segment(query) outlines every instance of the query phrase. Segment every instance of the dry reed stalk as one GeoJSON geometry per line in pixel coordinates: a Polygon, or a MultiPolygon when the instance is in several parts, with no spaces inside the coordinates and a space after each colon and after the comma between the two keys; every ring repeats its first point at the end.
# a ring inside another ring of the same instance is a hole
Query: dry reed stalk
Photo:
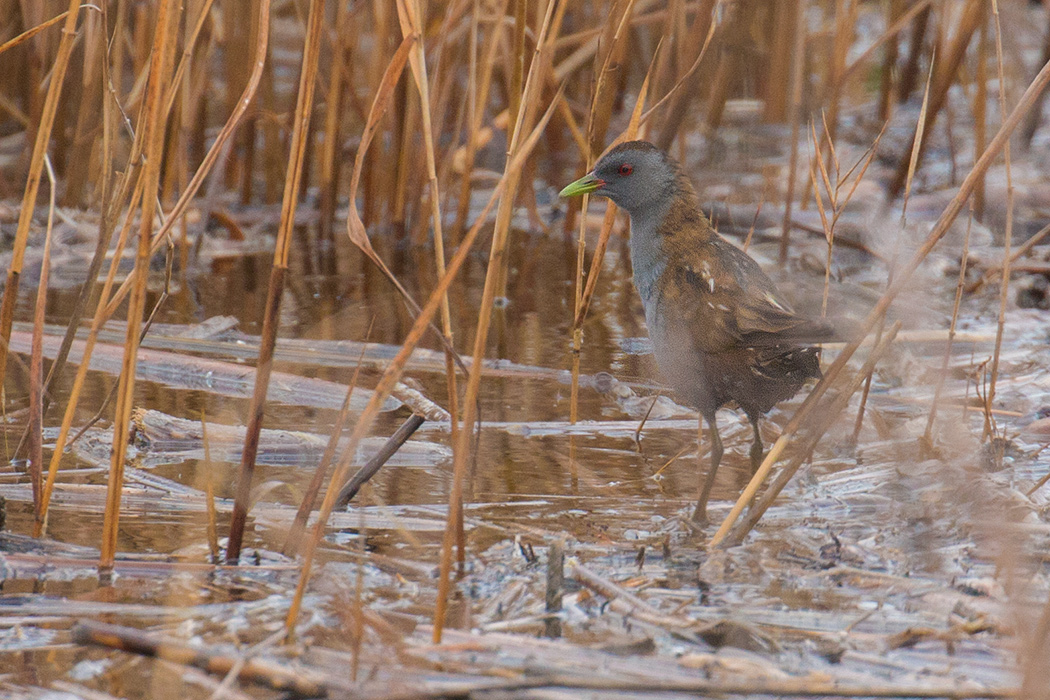
{"type": "MultiPolygon", "coordinates": [[[[985,439],[993,434],[991,410],[995,397],[1005,320],[1009,297],[1010,267],[1015,194],[1013,185],[1010,143],[1006,141],[1003,151],[1007,189],[1006,218],[1004,236],[1004,256],[1001,275],[1000,298],[995,345],[991,364],[989,385],[986,401],[987,410],[983,434],[985,439]]],[[[995,23],[995,40],[998,86],[998,97],[1000,114],[1006,114],[1006,86],[1003,67],[1002,32],[1000,20],[998,0],[992,0],[992,12],[995,23]]]]}
{"type": "Polygon", "coordinates": [[[899,78],[897,86],[897,103],[903,103],[908,100],[918,81],[919,63],[921,59],[930,17],[932,12],[932,4],[926,4],[913,19],[911,35],[909,41],[909,52],[899,78]]]}
{"type": "MultiPolygon", "coordinates": [[[[589,204],[589,194],[582,197],[574,283],[574,317],[571,339],[571,354],[570,425],[578,421],[579,376],[583,339],[583,324],[615,219],[617,208],[613,202],[608,202],[585,290],[583,277],[586,257],[587,208],[589,204]]],[[[635,0],[629,0],[610,39],[613,45],[607,51],[598,71],[588,117],[586,140],[588,148],[585,159],[585,170],[590,170],[596,160],[595,153],[602,153],[602,147],[595,148],[596,139],[594,131],[597,113],[606,113],[606,124],[611,111],[611,103],[616,91],[605,91],[610,64],[615,54],[616,45],[620,43],[623,31],[631,16],[635,0]],[[609,103],[608,110],[599,110],[599,105],[609,103]]],[[[636,133],[652,69],[651,63],[627,130],[620,138],[632,138],[636,133]]],[[[575,464],[576,440],[570,440],[570,464],[575,464]]]]}
{"type": "Polygon", "coordinates": [[[218,539],[217,516],[215,504],[213,471],[214,464],[211,458],[210,444],[207,433],[207,423],[205,413],[202,407],[200,418],[204,456],[205,482],[204,487],[207,516],[206,532],[212,563],[218,563],[220,558],[220,548],[218,539]]]}
{"type": "Polygon", "coordinates": [[[729,16],[726,22],[719,60],[711,81],[712,86],[709,95],[706,115],[704,119],[704,128],[707,133],[714,133],[721,124],[732,81],[737,75],[741,63],[740,56],[745,49],[750,29],[750,20],[756,13],[757,0],[740,0],[728,10],[729,16]]]}
{"type": "MultiPolygon", "coordinates": [[[[167,219],[154,235],[151,253],[159,250],[174,223],[182,216],[213,167],[223,154],[225,146],[240,124],[246,114],[259,86],[265,63],[269,34],[263,28],[268,27],[270,4],[269,0],[263,0],[259,6],[260,12],[258,16],[259,28],[251,75],[237,102],[236,107],[219,132],[207,154],[177,202],[167,214],[167,219]]],[[[111,317],[130,290],[130,282],[125,280],[107,303],[103,313],[105,319],[111,317]]]]}
{"type": "MultiPolygon", "coordinates": [[[[910,6],[908,10],[892,21],[888,28],[845,68],[841,76],[841,81],[846,81],[862,68],[878,49],[885,44],[888,52],[896,42],[900,34],[920,13],[929,8],[933,0],[919,0],[910,6]]],[[[890,117],[887,116],[882,122],[890,117]]]]}
{"type": "MultiPolygon", "coordinates": [[[[294,556],[298,551],[311,513],[325,476],[335,456],[340,436],[349,418],[352,395],[357,384],[365,352],[367,345],[363,346],[346,393],[344,401],[334,425],[321,460],[304,494],[282,551],[287,556],[294,556]]],[[[365,335],[365,342],[370,338],[374,316],[365,335]]]]}
{"type": "MultiPolygon", "coordinates": [[[[68,206],[83,206],[84,190],[96,171],[91,162],[96,143],[92,135],[97,129],[102,112],[100,108],[101,101],[105,99],[105,93],[99,87],[104,73],[97,68],[105,60],[106,38],[102,12],[87,13],[81,27],[83,36],[84,52],[80,64],[81,80],[72,82],[70,93],[66,93],[66,105],[76,105],[75,123],[68,146],[70,154],[64,167],[65,183],[62,201],[68,206]]],[[[67,118],[71,120],[73,107],[69,106],[64,112],[67,118]]]]}
{"type": "MultiPolygon", "coordinates": [[[[1025,256],[1040,242],[1050,233],[1050,223],[1041,229],[1009,256],[1011,266],[1021,258],[1025,256]]],[[[977,290],[982,284],[986,283],[1002,272],[1003,268],[1001,264],[993,266],[986,270],[980,279],[967,287],[966,291],[971,292],[977,290]]]]}
{"type": "MultiPolygon", "coordinates": [[[[949,91],[965,55],[973,33],[981,23],[983,0],[969,0],[964,9],[955,34],[951,40],[938,67],[935,71],[930,96],[929,106],[922,125],[923,130],[931,130],[938,115],[946,105],[949,91]]],[[[909,161],[901,160],[887,191],[887,197],[890,202],[899,196],[905,185],[909,168],[909,161]]],[[[911,152],[918,138],[918,127],[907,150],[911,152]]],[[[918,156],[920,160],[924,151],[924,144],[920,141],[918,145],[918,156]]]]}
{"type": "MultiPolygon", "coordinates": [[[[70,320],[59,351],[49,370],[43,393],[42,412],[46,414],[51,402],[50,389],[56,379],[62,376],[70,349],[82,316],[89,303],[97,303],[95,292],[97,286],[96,281],[109,248],[122,200],[113,201],[113,174],[112,170],[114,143],[114,133],[117,127],[113,118],[113,103],[104,97],[101,101],[102,121],[101,153],[98,164],[100,174],[96,188],[100,194],[100,217],[98,238],[94,254],[88,268],[85,280],[69,314],[70,320]]],[[[97,53],[99,71],[103,77],[103,82],[109,85],[108,62],[104,50],[97,53]]],[[[27,427],[15,452],[15,456],[19,456],[22,447],[30,437],[27,427]]],[[[127,169],[125,181],[130,182],[134,176],[131,171],[138,173],[138,167],[132,166],[127,169]]],[[[102,20],[105,25],[106,15],[103,7],[102,20]]]]}
{"type": "MultiPolygon", "coordinates": [[[[519,111],[513,123],[501,196],[495,224],[473,348],[473,363],[470,368],[464,402],[463,426],[455,449],[452,484],[449,499],[449,511],[443,541],[437,598],[434,614],[434,642],[440,643],[451,584],[450,580],[452,551],[458,521],[462,516],[460,512],[473,426],[477,412],[481,375],[499,275],[507,255],[507,246],[517,187],[521,172],[514,162],[525,163],[520,154],[528,154],[530,138],[523,136],[529,129],[534,133],[535,114],[540,91],[545,81],[542,72],[549,67],[549,55],[552,49],[547,37],[555,7],[565,2],[551,2],[547,6],[543,21],[536,34],[535,51],[524,86],[519,111]]],[[[553,111],[555,100],[538,123],[543,128],[553,111]]]]}
{"type": "Polygon", "coordinates": [[[835,12],[835,26],[832,53],[823,102],[826,110],[825,118],[828,123],[825,129],[828,134],[827,142],[833,145],[837,136],[841,92],[844,84],[847,53],[850,47],[855,24],[858,4],[857,0],[837,0],[835,12]]]}
{"type": "MultiPolygon", "coordinates": [[[[585,248],[585,226],[581,225],[577,263],[577,286],[573,328],[574,332],[581,329],[589,309],[590,303],[593,297],[607,246],[610,237],[616,211],[615,205],[609,202],[587,275],[585,287],[581,287],[585,248]]],[[[641,86],[627,128],[610,143],[606,150],[622,142],[637,138],[648,93],[650,81],[659,51],[659,45],[641,86]]]]}
{"type": "MultiPolygon", "coordinates": [[[[133,213],[137,208],[141,198],[144,179],[139,176],[130,201],[124,223],[120,229],[108,273],[103,286],[82,355],[68,400],[59,433],[54,446],[44,486],[40,516],[36,521],[34,527],[34,537],[41,537],[46,530],[48,508],[59,466],[66,444],[80,395],[86,378],[92,353],[100,330],[105,320],[103,315],[104,303],[112,289],[121,258],[133,223],[133,213]]],[[[67,327],[67,337],[71,337],[71,329],[67,327]]],[[[85,285],[90,286],[94,280],[87,280],[85,285]]],[[[71,323],[71,328],[75,332],[75,325],[71,323]]]]}
{"type": "Polygon", "coordinates": [[[50,81],[39,119],[31,121],[37,126],[33,142],[33,150],[12,249],[12,256],[7,273],[2,299],[0,299],[0,385],[4,384],[10,335],[28,239],[29,230],[32,220],[47,152],[60,102],[63,84],[76,37],[76,27],[80,0],[70,0],[56,57],[52,67],[50,81]]]}
{"type": "MultiPolygon", "coordinates": [[[[251,488],[273,358],[280,311],[300,189],[303,182],[305,153],[309,137],[324,14],[324,0],[310,0],[296,108],[294,114],[289,157],[282,208],[268,290],[256,369],[255,385],[250,408],[244,447],[236,485],[226,558],[228,564],[238,563],[250,499],[251,488]]],[[[268,26],[260,31],[269,31],[268,26]]]]}
{"type": "MultiPolygon", "coordinates": [[[[661,36],[658,41],[667,44],[668,50],[659,55],[654,49],[650,70],[653,76],[652,81],[657,90],[664,91],[668,85],[673,84],[678,68],[687,64],[689,57],[685,55],[688,26],[686,19],[685,4],[682,0],[669,0],[661,36]]],[[[632,26],[638,27],[633,21],[632,26]]],[[[632,20],[638,20],[636,15],[632,20]]],[[[639,37],[643,34],[639,31],[639,37]]]]}
{"type": "Polygon", "coordinates": [[[705,55],[718,27],[715,21],[715,12],[719,4],[716,0],[701,0],[686,34],[681,51],[682,56],[696,56],[692,67],[679,78],[675,87],[666,94],[672,98],[655,144],[663,150],[667,150],[678,133],[690,110],[692,100],[699,94],[704,74],[696,70],[705,55]],[[685,89],[679,89],[683,84],[685,89]]]}
{"type": "Polygon", "coordinates": [[[780,123],[788,120],[791,101],[792,83],[792,58],[795,44],[799,38],[797,34],[798,19],[797,14],[804,11],[800,0],[791,0],[787,2],[773,3],[769,10],[769,32],[772,36],[769,48],[769,59],[766,63],[767,73],[763,76],[764,88],[762,97],[763,105],[763,120],[768,123],[780,123]]]}
{"type": "Polygon", "coordinates": [[[933,398],[923,436],[920,441],[920,454],[930,454],[934,452],[933,428],[936,418],[955,338],[959,311],[963,294],[969,255],[970,235],[975,214],[973,201],[971,199],[971,210],[964,236],[958,280],[954,299],[951,319],[948,331],[948,336],[936,384],[933,398]]]}
{"type": "Polygon", "coordinates": [[[405,222],[415,218],[415,201],[408,196],[409,182],[415,175],[416,165],[413,161],[417,113],[413,103],[418,97],[407,83],[400,87],[399,99],[400,103],[391,115],[397,123],[397,147],[393,156],[396,161],[395,175],[393,183],[393,201],[388,216],[399,238],[404,238],[406,229],[405,222]]]}
{"type": "MultiPolygon", "coordinates": [[[[411,54],[412,45],[418,40],[417,34],[408,34],[403,40],[387,68],[373,102],[361,139],[350,184],[350,204],[348,208],[347,229],[348,237],[381,271],[397,290],[411,310],[418,316],[421,310],[418,304],[397,278],[372,246],[360,214],[356,210],[356,192],[365,168],[368,147],[378,129],[379,123],[388,108],[401,74],[411,54]]],[[[443,342],[444,348],[456,364],[466,373],[466,367],[443,332],[435,328],[438,339],[443,342]]]]}
{"type": "MultiPolygon", "coordinates": [[[[1020,140],[1023,148],[1027,150],[1030,148],[1033,137],[1039,126],[1042,109],[1042,102],[1029,114],[1022,129],[1020,140]]],[[[1043,2],[1046,23],[1043,33],[1043,39],[1042,56],[1039,63],[1045,63],[1050,61],[1050,3],[1043,2]]]]}
{"type": "MultiPolygon", "coordinates": [[[[1,54],[26,42],[41,32],[62,21],[69,15],[69,10],[66,10],[53,17],[36,24],[0,45],[0,54],[1,54]]],[[[98,9],[90,6],[82,5],[80,9],[98,9]]]]}
{"type": "MultiPolygon", "coordinates": [[[[945,234],[972,193],[980,176],[988,169],[1021,120],[1034,105],[1038,96],[1050,81],[1050,62],[1041,69],[970,172],[920,247],[859,327],[857,337],[847,345],[825,372],[824,376],[793,416],[784,432],[772,447],[758,470],[712,539],[711,547],[720,545],[743,510],[752,499],[791,437],[831,385],[836,383],[846,364],[860,346],[865,338],[880,321],[893,301],[897,297],[913,274],[945,234]]],[[[774,498],[777,494],[770,491],[766,493],[774,498]]]]}
{"type": "Polygon", "coordinates": [[[1050,685],[1050,626],[1050,597],[1048,597],[1035,628],[1030,636],[1021,646],[1024,656],[1023,674],[1019,697],[1028,698],[1035,700],[1047,700],[1047,689],[1050,685]]]}
{"type": "Polygon", "coordinates": [[[517,115],[520,111],[520,102],[525,74],[526,49],[525,38],[527,25],[526,14],[527,0],[514,0],[513,47],[510,54],[511,64],[508,97],[509,102],[508,109],[510,114],[517,115]]]}
{"type": "Polygon", "coordinates": [[[597,674],[590,676],[555,673],[502,681],[484,681],[454,686],[448,683],[439,689],[372,696],[370,700],[444,700],[468,698],[485,695],[502,696],[553,696],[541,692],[545,688],[555,688],[559,697],[589,697],[602,696],[606,693],[635,694],[652,697],[659,693],[694,697],[757,696],[837,698],[887,698],[891,699],[920,698],[962,700],[978,699],[1001,700],[1016,698],[1036,698],[1015,686],[1006,686],[973,688],[954,682],[931,683],[924,680],[919,684],[905,685],[894,683],[848,683],[829,680],[824,676],[779,678],[735,676],[725,681],[691,678],[684,679],[649,677],[629,680],[597,674]],[[526,691],[539,688],[541,693],[531,694],[526,691]]]}
{"type": "MultiPolygon", "coordinates": [[[[132,187],[126,222],[120,233],[107,278],[98,297],[102,301],[96,309],[80,363],[67,404],[59,434],[54,447],[44,488],[43,509],[43,521],[35,524],[33,536],[40,537],[46,528],[46,515],[51,493],[90,362],[90,356],[102,326],[112,315],[130,290],[131,277],[125,280],[111,298],[110,294],[128,231],[132,222],[131,214],[135,209],[142,194],[141,168],[136,167],[142,134],[136,133],[129,164],[109,211],[116,212],[127,188],[132,187]]],[[[207,154],[180,198],[155,236],[151,254],[162,245],[169,227],[179,219],[222,154],[227,143],[243,117],[259,85],[268,43],[268,31],[259,31],[251,76],[242,93],[236,109],[219,132],[207,154]]],[[[67,355],[79,317],[79,313],[71,320],[63,346],[67,355]]],[[[260,27],[268,26],[270,2],[265,0],[260,5],[259,21],[260,27]]],[[[106,249],[101,236],[96,252],[99,266],[106,249]]],[[[110,128],[105,128],[103,136],[111,145],[104,151],[111,152],[113,139],[110,128]]],[[[112,86],[117,82],[115,77],[108,82],[118,109],[117,94],[112,86]]],[[[86,287],[91,290],[95,276],[89,276],[86,287]]],[[[92,264],[96,276],[98,269],[94,260],[92,264]]],[[[103,108],[108,108],[110,102],[106,101],[103,108]]]]}
{"type": "MultiPolygon", "coordinates": [[[[881,67],[878,110],[880,120],[884,122],[888,121],[891,115],[893,102],[892,97],[893,75],[896,70],[896,65],[899,49],[898,35],[895,33],[888,39],[881,67]]],[[[900,18],[904,8],[902,0],[891,0],[886,7],[887,19],[887,26],[893,26],[900,18]]]]}
{"type": "MultiPolygon", "coordinates": [[[[113,96],[116,102],[122,102],[122,90],[124,83],[124,67],[127,59],[125,37],[130,9],[130,3],[117,3],[112,24],[113,28],[109,44],[109,58],[107,62],[112,68],[109,83],[113,91],[113,96]]],[[[108,2],[103,7],[103,12],[108,15],[108,2]]],[[[106,26],[110,26],[108,20],[106,26]]]]}
{"type": "Polygon", "coordinates": [[[786,189],[778,260],[781,267],[786,264],[789,250],[792,210],[794,203],[798,160],[800,127],[802,120],[802,95],[804,83],[805,51],[807,38],[804,0],[798,0],[800,5],[795,11],[794,40],[792,48],[791,91],[791,125],[790,152],[787,176],[788,180],[786,189]]]}
{"type": "Polygon", "coordinates": [[[95,645],[196,667],[217,674],[235,673],[238,678],[264,685],[275,690],[290,692],[294,697],[324,697],[327,693],[324,683],[312,674],[294,671],[278,664],[247,658],[243,655],[231,656],[185,644],[174,639],[146,633],[136,628],[126,627],[89,620],[81,620],[73,627],[72,636],[75,643],[95,645]]]}
{"type": "Polygon", "coordinates": [[[192,29],[186,39],[181,57],[172,81],[172,85],[166,100],[165,114],[171,114],[175,100],[183,86],[183,82],[188,68],[192,62],[193,56],[198,40],[213,4],[215,0],[205,0],[192,29]]]}
{"type": "MultiPolygon", "coordinates": [[[[988,93],[987,80],[988,24],[986,14],[982,7],[982,19],[979,30],[973,111],[974,117],[974,150],[975,156],[983,152],[987,139],[987,105],[988,93]]],[[[985,178],[981,178],[974,193],[974,210],[978,221],[983,221],[985,206],[985,178]]]]}
{"type": "Polygon", "coordinates": [[[349,18],[348,3],[338,2],[336,7],[335,30],[332,40],[332,56],[325,102],[325,115],[323,128],[324,140],[319,169],[319,187],[320,193],[318,231],[318,238],[330,251],[322,258],[332,262],[334,273],[333,226],[337,201],[341,148],[341,126],[348,83],[344,76],[351,58],[348,27],[349,18]]]}
{"type": "MultiPolygon", "coordinates": [[[[511,176],[531,153],[550,118],[554,107],[553,103],[510,159],[503,175],[492,191],[489,199],[448,264],[445,276],[441,278],[413,323],[412,327],[401,348],[387,366],[368,403],[358,419],[339,463],[329,482],[316,524],[303,552],[302,573],[286,619],[286,626],[291,634],[298,617],[303,595],[310,578],[313,559],[341,486],[345,482],[358,444],[370,430],[380,408],[399,380],[411,355],[427,330],[439,307],[441,298],[462,268],[487,219],[492,207],[503,193],[511,176]]],[[[348,219],[348,227],[353,237],[363,234],[363,225],[353,204],[354,195],[351,191],[351,215],[348,219]]],[[[364,153],[359,149],[353,182],[359,182],[364,153]]],[[[369,124],[362,138],[362,148],[367,146],[366,137],[369,124]]],[[[412,42],[406,39],[402,47],[408,47],[412,42]]],[[[468,412],[477,403],[467,403],[468,412]]],[[[468,431],[461,431],[460,440],[468,431]]]]}
{"type": "MultiPolygon", "coordinates": [[[[398,0],[397,9],[403,37],[416,36],[417,40],[413,42],[409,55],[409,65],[419,97],[426,159],[426,168],[429,187],[428,197],[431,204],[431,213],[436,271],[439,278],[444,276],[446,269],[440,193],[437,174],[433,127],[431,121],[431,105],[423,40],[424,29],[417,0],[398,0]]],[[[452,444],[457,445],[458,394],[449,298],[446,293],[442,299],[440,311],[442,332],[445,338],[446,383],[451,421],[452,444]]]]}
{"type": "Polygon", "coordinates": [[[135,266],[129,278],[133,285],[129,300],[123,366],[118,382],[117,397],[113,423],[113,438],[99,566],[103,571],[112,569],[116,551],[125,458],[130,434],[130,421],[134,395],[136,362],[146,298],[151,256],[151,235],[157,204],[160,181],[162,153],[166,128],[164,99],[174,58],[180,8],[177,2],[162,0],[158,6],[150,61],[149,76],[142,113],[143,127],[138,130],[143,135],[145,162],[142,179],[143,188],[135,266]]]}
{"type": "MultiPolygon", "coordinates": [[[[221,38],[224,54],[231,57],[246,54],[249,47],[247,34],[242,27],[245,20],[245,12],[236,12],[224,11],[221,15],[221,38]]],[[[246,135],[253,132],[249,124],[254,122],[254,118],[245,125],[246,129],[236,135],[230,156],[226,161],[223,174],[226,190],[236,190],[240,184],[237,172],[244,167],[245,151],[252,149],[252,145],[246,142],[246,135]]],[[[244,65],[241,61],[227,60],[222,63],[224,83],[228,88],[245,82],[246,74],[244,65]]],[[[233,90],[227,89],[219,99],[224,100],[227,112],[231,112],[236,108],[233,90]]]]}
{"type": "Polygon", "coordinates": [[[49,206],[42,261],[35,303],[33,325],[29,385],[29,419],[27,429],[29,433],[29,473],[32,488],[35,519],[40,520],[42,498],[43,432],[43,398],[44,388],[43,365],[43,330],[46,318],[46,307],[56,192],[57,187],[54,172],[49,159],[45,154],[45,165],[49,181],[49,206]]]}
{"type": "MultiPolygon", "coordinates": [[[[520,101],[526,99],[520,79],[515,85],[514,80],[519,71],[523,76],[528,50],[525,45],[526,24],[525,19],[526,0],[519,0],[516,10],[514,49],[510,58],[513,62],[510,67],[511,81],[509,92],[508,116],[518,116],[522,114],[520,101]]],[[[532,185],[535,177],[533,165],[531,161],[525,164],[526,171],[516,176],[515,190],[523,188],[515,195],[523,200],[532,221],[540,230],[547,230],[546,226],[536,212],[535,193],[532,185]]],[[[538,67],[529,63],[529,76],[538,72],[543,83],[551,83],[553,49],[550,45],[541,53],[539,43],[535,43],[532,50],[533,60],[543,61],[538,67]]],[[[507,286],[509,274],[510,255],[503,255],[500,259],[495,286],[495,296],[504,300],[507,296],[507,286]]],[[[551,19],[546,21],[545,36],[558,36],[568,4],[561,3],[551,19]]],[[[536,20],[543,23],[546,10],[556,5],[548,2],[543,14],[538,14],[536,20]]],[[[500,329],[504,326],[505,318],[502,305],[499,314],[500,329]]],[[[626,0],[629,9],[635,0],[626,0]]],[[[459,549],[460,563],[464,554],[459,549]]],[[[542,84],[536,88],[538,96],[542,84]]],[[[614,10],[609,18],[616,15],[614,10]]],[[[610,118],[612,107],[610,103],[610,118]]]]}
{"type": "MultiPolygon", "coordinates": [[[[458,239],[465,228],[470,206],[471,178],[477,142],[477,137],[480,130],[483,110],[479,110],[478,77],[478,41],[480,6],[480,0],[473,0],[470,23],[469,54],[468,60],[466,114],[467,132],[466,136],[464,164],[462,169],[456,218],[453,226],[454,236],[458,239]]],[[[492,31],[486,42],[490,45],[495,46],[496,31],[492,31]]],[[[499,16],[503,15],[501,8],[499,16]]]]}
{"type": "MultiPolygon", "coordinates": [[[[828,248],[825,269],[825,277],[822,298],[821,317],[826,316],[830,279],[830,273],[834,235],[834,223],[829,221],[820,191],[820,181],[816,178],[818,169],[832,208],[833,218],[837,216],[838,208],[836,198],[836,191],[831,185],[824,160],[820,157],[821,145],[816,133],[815,124],[811,121],[811,138],[813,146],[814,157],[810,167],[810,181],[828,248]]],[[[825,122],[825,136],[829,145],[829,159],[834,159],[835,167],[837,172],[838,166],[832,141],[825,122]]]]}

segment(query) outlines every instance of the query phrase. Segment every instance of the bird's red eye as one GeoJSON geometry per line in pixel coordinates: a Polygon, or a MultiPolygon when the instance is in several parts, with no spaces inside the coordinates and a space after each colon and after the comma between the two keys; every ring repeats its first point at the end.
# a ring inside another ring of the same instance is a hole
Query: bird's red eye
{"type": "Polygon", "coordinates": [[[619,166],[618,172],[620,176],[629,176],[633,171],[632,164],[624,163],[619,166]]]}

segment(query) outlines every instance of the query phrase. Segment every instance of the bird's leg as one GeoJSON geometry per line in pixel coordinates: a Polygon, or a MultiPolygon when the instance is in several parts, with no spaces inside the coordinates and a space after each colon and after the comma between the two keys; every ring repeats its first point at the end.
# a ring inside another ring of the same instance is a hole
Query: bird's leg
{"type": "Polygon", "coordinates": [[[764,448],[762,439],[759,428],[759,418],[755,416],[756,417],[748,416],[753,426],[754,440],[750,450],[751,466],[752,476],[757,472],[764,458],[764,448]]]}
{"type": "Polygon", "coordinates": [[[723,448],[717,428],[715,416],[712,415],[706,418],[709,429],[709,437],[711,444],[711,464],[710,469],[703,483],[699,493],[697,505],[692,518],[695,523],[707,523],[706,508],[715,479],[716,473],[723,455],[723,448]]]}

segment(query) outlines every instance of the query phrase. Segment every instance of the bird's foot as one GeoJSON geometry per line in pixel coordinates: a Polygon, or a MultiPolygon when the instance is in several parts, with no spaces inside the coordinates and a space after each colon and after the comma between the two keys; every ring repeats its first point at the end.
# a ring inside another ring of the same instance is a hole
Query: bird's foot
{"type": "Polygon", "coordinates": [[[694,524],[702,526],[707,525],[709,521],[706,511],[706,503],[698,503],[693,513],[691,520],[694,524]]]}

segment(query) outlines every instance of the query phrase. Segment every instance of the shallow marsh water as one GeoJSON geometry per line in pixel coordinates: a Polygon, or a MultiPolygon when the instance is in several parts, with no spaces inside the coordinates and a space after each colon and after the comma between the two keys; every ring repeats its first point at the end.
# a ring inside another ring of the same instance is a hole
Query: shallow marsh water
{"type": "MultiPolygon", "coordinates": [[[[482,383],[482,429],[466,515],[468,565],[455,593],[446,648],[428,645],[438,557],[451,476],[447,425],[427,422],[414,438],[421,444],[385,468],[333,524],[302,615],[297,663],[342,679],[354,647],[356,585],[370,615],[357,661],[364,688],[400,689],[526,671],[603,672],[628,678],[721,678],[745,668],[774,678],[828,676],[844,682],[947,681],[998,687],[1016,682],[1025,641],[1047,596],[1045,493],[1023,494],[1049,468],[1040,437],[1022,432],[1050,392],[1045,311],[1010,307],[996,405],[999,425],[1012,443],[1000,465],[980,445],[982,415],[959,407],[976,389],[967,373],[991,354],[999,292],[992,285],[964,298],[959,327],[971,340],[956,343],[940,411],[937,458],[919,461],[917,447],[931,404],[944,343],[901,340],[875,374],[866,419],[855,445],[851,440],[857,397],[820,443],[812,459],[742,547],[708,553],[703,547],[712,530],[697,533],[686,524],[698,478],[695,415],[663,397],[638,443],[632,435],[660,381],[650,357],[630,351],[646,333],[620,237],[611,244],[585,331],[579,428],[568,426],[570,334],[576,242],[562,233],[562,208],[548,182],[539,191],[551,232],[523,229],[515,233],[506,303],[497,311],[488,357],[499,358],[482,383]],[[571,580],[565,589],[562,641],[541,642],[548,546],[562,540],[571,560],[640,595],[667,617],[655,620],[606,608],[602,597],[571,580]],[[686,631],[668,623],[673,616],[696,623],[686,631]],[[486,632],[465,637],[455,627],[486,632]]],[[[168,664],[70,644],[68,629],[73,618],[99,618],[214,645],[260,643],[281,627],[298,575],[295,563],[277,553],[337,410],[271,401],[264,426],[292,440],[291,453],[263,447],[243,569],[208,567],[203,491],[208,478],[221,500],[232,497],[237,445],[208,465],[185,427],[164,436],[142,423],[129,470],[115,578],[104,586],[95,573],[109,440],[103,421],[64,460],[47,544],[30,541],[32,509],[28,483],[16,464],[0,472],[0,493],[7,499],[0,651],[7,691],[33,698],[52,691],[157,698],[210,696],[210,681],[168,664]],[[161,449],[160,436],[182,444],[161,449]]],[[[277,370],[346,385],[359,355],[331,341],[352,340],[397,347],[412,321],[388,283],[341,237],[335,250],[320,251],[304,226],[282,307],[281,339],[305,339],[278,362],[277,370]],[[312,360],[310,346],[331,353],[312,360]]],[[[738,141],[709,145],[688,163],[722,230],[740,239],[755,225],[753,252],[800,308],[820,311],[824,239],[795,230],[792,259],[783,271],[775,268],[777,225],[777,192],[783,133],[751,125],[738,141]]],[[[173,352],[188,328],[222,315],[235,318],[200,346],[202,355],[242,364],[260,326],[271,256],[265,248],[249,254],[213,236],[190,268],[177,273],[153,335],[173,352]]],[[[908,331],[942,330],[948,325],[963,228],[949,237],[893,310],[908,331]]],[[[190,422],[243,427],[248,401],[155,382],[139,384],[136,406],[190,422]]],[[[857,248],[837,247],[828,308],[842,318],[861,318],[886,284],[887,264],[857,248]]],[[[716,524],[748,480],[749,429],[738,413],[725,409],[718,415],[727,452],[713,498],[716,524]]],[[[860,196],[842,227],[856,242],[889,260],[902,213],[878,211],[878,187],[860,196]]],[[[374,244],[415,297],[423,300],[434,279],[432,250],[378,233],[374,244]]],[[[450,294],[458,349],[471,339],[485,271],[479,251],[450,294]]],[[[49,301],[48,323],[65,324],[82,267],[71,242],[49,301]]],[[[447,406],[441,356],[420,355],[407,374],[427,397],[447,406]]],[[[916,195],[902,245],[912,249],[941,207],[916,195]]],[[[93,371],[78,423],[86,422],[116,378],[93,371]]],[[[762,428],[768,446],[805,394],[775,409],[762,428]]],[[[974,229],[972,253],[993,260],[998,241],[995,227],[974,229]]],[[[376,435],[389,436],[407,413],[393,408],[377,421],[376,435]]],[[[359,384],[373,386],[385,348],[376,347],[359,384]]],[[[8,446],[19,437],[17,416],[5,431],[8,446]]],[[[795,219],[820,226],[811,208],[795,219]]],[[[269,694],[245,683],[241,690],[259,698],[269,694]]],[[[220,535],[230,508],[220,503],[220,535]]],[[[18,321],[32,313],[24,296],[18,321]]],[[[68,382],[53,397],[62,406],[68,382]]]]}

